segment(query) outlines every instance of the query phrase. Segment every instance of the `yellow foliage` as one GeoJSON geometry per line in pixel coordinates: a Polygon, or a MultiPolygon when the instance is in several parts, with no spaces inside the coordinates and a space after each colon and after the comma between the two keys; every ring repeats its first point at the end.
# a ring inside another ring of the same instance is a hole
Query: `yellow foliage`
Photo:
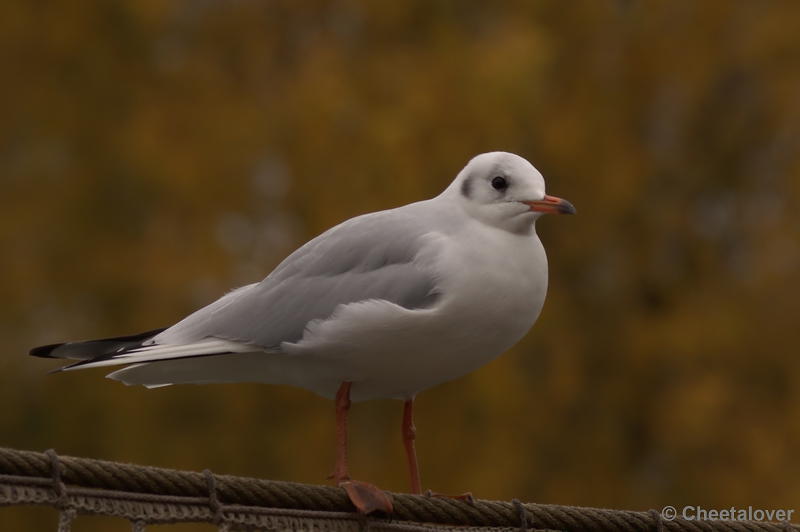
{"type": "MultiPolygon", "coordinates": [[[[301,390],[251,385],[189,386],[150,390],[123,387],[94,370],[46,377],[50,364],[26,357],[27,349],[45,343],[126,334],[170,324],[233,287],[260,279],[299,244],[349,217],[434,196],[478,152],[501,149],[528,157],[546,176],[549,192],[572,200],[580,215],[538,224],[550,258],[551,284],[543,315],[528,337],[510,353],[471,375],[419,395],[417,412],[418,448],[424,486],[442,492],[473,491],[477,497],[642,509],[676,506],[789,508],[800,498],[800,368],[797,330],[800,301],[800,6],[790,2],[561,1],[253,2],[138,1],[32,2],[14,0],[0,4],[0,334],[0,445],[180,468],[321,483],[333,465],[333,404],[301,390]]],[[[353,475],[394,491],[408,488],[400,435],[400,404],[387,401],[354,406],[351,427],[353,475]]],[[[0,509],[0,529],[41,528],[41,515],[0,509]]]]}

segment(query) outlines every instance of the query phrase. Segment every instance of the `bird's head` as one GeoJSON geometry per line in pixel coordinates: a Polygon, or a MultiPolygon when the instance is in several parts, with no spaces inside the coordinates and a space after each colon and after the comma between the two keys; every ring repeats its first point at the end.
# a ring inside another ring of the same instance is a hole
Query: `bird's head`
{"type": "Polygon", "coordinates": [[[530,231],[536,219],[545,213],[556,214],[575,214],[575,209],[568,201],[545,194],[545,184],[542,175],[525,158],[506,152],[492,152],[475,156],[458,175],[446,192],[449,196],[456,196],[457,200],[469,215],[486,223],[516,233],[526,233],[530,231]]]}

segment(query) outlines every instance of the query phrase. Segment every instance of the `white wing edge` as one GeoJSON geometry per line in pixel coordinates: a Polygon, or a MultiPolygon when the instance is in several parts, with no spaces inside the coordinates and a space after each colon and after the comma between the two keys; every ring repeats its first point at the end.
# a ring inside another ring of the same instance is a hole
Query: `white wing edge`
{"type": "Polygon", "coordinates": [[[65,368],[63,371],[119,365],[145,363],[187,357],[228,353],[238,353],[260,351],[259,347],[240,342],[210,337],[193,343],[180,345],[152,345],[139,348],[111,358],[65,368]]]}

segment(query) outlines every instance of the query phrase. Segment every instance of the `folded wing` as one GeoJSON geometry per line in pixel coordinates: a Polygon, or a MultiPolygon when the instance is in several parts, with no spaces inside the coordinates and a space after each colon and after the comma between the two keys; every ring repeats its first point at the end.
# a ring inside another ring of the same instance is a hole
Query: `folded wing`
{"type": "MultiPolygon", "coordinates": [[[[182,358],[259,351],[279,351],[281,344],[300,341],[309,322],[328,319],[339,306],[366,300],[384,300],[408,309],[430,308],[438,299],[435,271],[430,261],[421,260],[420,251],[427,241],[424,237],[428,231],[408,207],[361,216],[348,221],[315,238],[288,257],[262,282],[237,289],[171,327],[154,335],[136,335],[129,343],[105,345],[105,350],[89,349],[98,342],[72,343],[50,350],[51,356],[80,359],[78,363],[63,369],[153,362],[182,358]]],[[[42,356],[43,350],[54,346],[34,349],[31,354],[42,356]]]]}

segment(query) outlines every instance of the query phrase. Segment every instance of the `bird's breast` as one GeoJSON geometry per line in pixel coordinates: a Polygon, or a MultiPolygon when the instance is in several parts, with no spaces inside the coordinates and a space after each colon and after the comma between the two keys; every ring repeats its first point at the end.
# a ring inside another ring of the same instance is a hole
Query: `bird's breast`
{"type": "Polygon", "coordinates": [[[518,235],[497,229],[483,227],[470,233],[470,238],[452,239],[442,247],[438,260],[438,269],[441,273],[438,288],[442,291],[440,314],[458,322],[456,329],[468,345],[479,357],[482,352],[491,359],[506,350],[522,338],[536,320],[543,306],[547,288],[547,259],[541,243],[536,235],[518,235]]]}

